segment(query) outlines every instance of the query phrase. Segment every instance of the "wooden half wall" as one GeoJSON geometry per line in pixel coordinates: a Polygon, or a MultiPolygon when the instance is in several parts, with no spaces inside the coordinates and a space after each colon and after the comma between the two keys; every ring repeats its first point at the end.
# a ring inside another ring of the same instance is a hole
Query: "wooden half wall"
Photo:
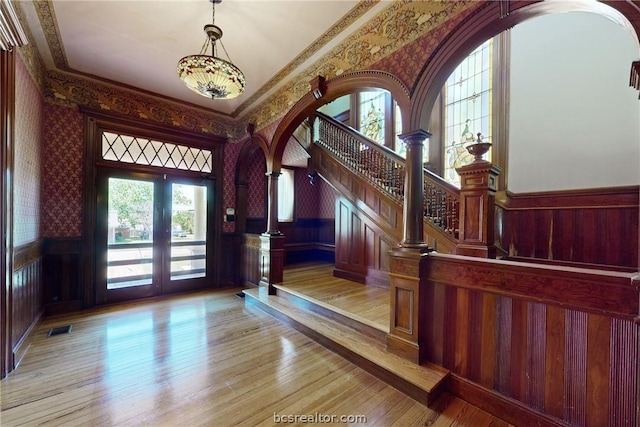
{"type": "Polygon", "coordinates": [[[610,266],[625,267],[629,270],[637,270],[638,264],[639,186],[634,186],[623,187],[522,194],[507,193],[497,197],[496,214],[496,244],[501,247],[505,254],[514,259],[541,259],[588,265],[595,267],[610,266]]]}
{"type": "Polygon", "coordinates": [[[509,422],[518,425],[541,425],[541,420],[551,420],[551,425],[610,426],[637,426],[640,422],[640,365],[639,282],[636,274],[549,266],[430,253],[423,256],[426,282],[420,292],[422,316],[420,345],[425,347],[426,358],[451,370],[450,391],[464,399],[492,413],[508,413],[509,422]]]}
{"type": "Polygon", "coordinates": [[[42,240],[37,240],[14,248],[13,269],[11,287],[9,293],[9,305],[11,309],[11,329],[12,369],[17,366],[28,348],[28,338],[31,331],[35,326],[43,314],[43,301],[42,252],[42,240]]]}

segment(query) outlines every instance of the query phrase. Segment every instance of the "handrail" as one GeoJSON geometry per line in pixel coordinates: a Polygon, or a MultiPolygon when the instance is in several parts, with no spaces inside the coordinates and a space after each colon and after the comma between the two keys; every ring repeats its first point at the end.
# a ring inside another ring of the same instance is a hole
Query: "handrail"
{"type": "MultiPolygon", "coordinates": [[[[354,129],[321,112],[317,112],[319,137],[316,143],[330,152],[340,161],[354,171],[368,178],[369,182],[377,188],[399,203],[403,203],[404,193],[405,165],[405,159],[390,149],[379,144],[363,135],[354,129]]],[[[427,169],[423,169],[424,183],[424,197],[423,216],[431,224],[455,241],[458,237],[460,190],[427,169]]]]}
{"type": "Polygon", "coordinates": [[[351,128],[320,112],[315,112],[319,122],[319,139],[316,143],[325,148],[351,169],[366,177],[376,187],[398,202],[402,202],[403,198],[405,173],[404,160],[393,151],[375,142],[351,128]]]}

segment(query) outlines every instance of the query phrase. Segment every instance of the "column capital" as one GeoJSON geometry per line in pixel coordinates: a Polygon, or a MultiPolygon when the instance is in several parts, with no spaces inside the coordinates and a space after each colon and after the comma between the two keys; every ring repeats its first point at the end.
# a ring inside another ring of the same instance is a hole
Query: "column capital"
{"type": "Polygon", "coordinates": [[[413,143],[417,144],[421,144],[426,139],[431,138],[432,134],[422,129],[416,129],[416,130],[405,132],[397,136],[406,144],[413,143]]]}
{"type": "Polygon", "coordinates": [[[281,174],[282,176],[282,172],[278,171],[268,171],[264,174],[267,176],[273,178],[278,178],[281,174]]]}

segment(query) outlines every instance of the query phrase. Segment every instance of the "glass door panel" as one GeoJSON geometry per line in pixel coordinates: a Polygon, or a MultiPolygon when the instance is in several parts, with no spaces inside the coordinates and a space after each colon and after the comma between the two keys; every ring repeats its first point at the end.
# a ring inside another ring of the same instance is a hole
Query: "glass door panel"
{"type": "Polygon", "coordinates": [[[107,260],[107,290],[147,285],[151,285],[153,277],[153,254],[154,182],[110,177],[108,181],[107,260]]]}
{"type": "Polygon", "coordinates": [[[197,185],[178,183],[171,183],[171,229],[170,280],[173,281],[206,277],[207,255],[207,225],[208,221],[207,202],[207,187],[203,185],[197,185]]]}
{"type": "Polygon", "coordinates": [[[171,293],[200,289],[210,286],[213,273],[213,242],[215,238],[209,237],[215,228],[211,214],[214,210],[213,185],[211,180],[168,177],[163,174],[142,173],[114,170],[106,168],[100,170],[97,177],[96,262],[96,304],[136,299],[171,293]]]}

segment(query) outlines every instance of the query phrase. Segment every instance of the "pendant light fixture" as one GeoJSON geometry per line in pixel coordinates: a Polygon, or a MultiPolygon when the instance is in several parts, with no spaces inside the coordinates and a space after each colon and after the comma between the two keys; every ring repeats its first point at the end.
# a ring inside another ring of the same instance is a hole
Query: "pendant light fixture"
{"type": "Polygon", "coordinates": [[[237,97],[244,91],[245,79],[241,70],[232,63],[226,50],[221,41],[223,33],[219,26],[215,26],[215,5],[223,0],[210,0],[213,8],[212,19],[212,24],[205,25],[204,29],[206,39],[200,54],[183,57],[178,63],[177,72],[180,78],[189,89],[200,95],[213,99],[229,99],[237,97]],[[229,61],[216,57],[216,42],[219,42],[228,60],[229,61]],[[204,54],[211,45],[211,55],[204,54]]]}

